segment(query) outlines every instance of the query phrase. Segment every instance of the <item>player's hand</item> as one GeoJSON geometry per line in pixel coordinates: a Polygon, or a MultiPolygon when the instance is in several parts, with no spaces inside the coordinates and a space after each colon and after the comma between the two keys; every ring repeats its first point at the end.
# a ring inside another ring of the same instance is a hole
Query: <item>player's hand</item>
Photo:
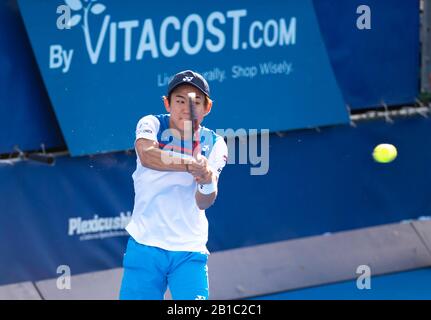
{"type": "Polygon", "coordinates": [[[200,184],[207,184],[211,183],[213,178],[213,174],[209,167],[207,158],[205,156],[201,155],[200,155],[199,159],[189,165],[189,171],[193,176],[194,177],[196,182],[200,184]]]}
{"type": "Polygon", "coordinates": [[[202,156],[201,152],[201,148],[200,144],[198,145],[197,145],[193,152],[193,155],[192,155],[195,160],[199,162],[200,161],[202,156]]]}

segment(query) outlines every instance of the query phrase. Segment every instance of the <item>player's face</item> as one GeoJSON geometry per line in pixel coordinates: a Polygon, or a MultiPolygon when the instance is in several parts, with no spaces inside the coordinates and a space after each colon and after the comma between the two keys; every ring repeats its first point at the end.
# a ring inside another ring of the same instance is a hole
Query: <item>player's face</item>
{"type": "Polygon", "coordinates": [[[207,108],[204,106],[205,102],[205,96],[200,90],[193,86],[189,85],[181,85],[172,92],[169,107],[167,110],[171,114],[171,118],[170,122],[171,128],[178,130],[183,134],[186,127],[185,124],[186,121],[191,121],[191,118],[189,106],[188,94],[193,92],[196,94],[195,105],[195,113],[198,119],[199,125],[202,121],[207,112],[207,108]]]}

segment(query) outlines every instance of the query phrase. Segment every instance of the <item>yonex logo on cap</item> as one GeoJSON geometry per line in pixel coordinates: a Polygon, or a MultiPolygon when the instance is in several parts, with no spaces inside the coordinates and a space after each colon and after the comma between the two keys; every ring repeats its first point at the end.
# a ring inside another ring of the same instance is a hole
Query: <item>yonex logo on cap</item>
{"type": "Polygon", "coordinates": [[[209,87],[207,82],[203,77],[203,76],[198,73],[194,72],[190,70],[186,70],[176,74],[169,83],[168,88],[168,95],[178,86],[184,83],[187,84],[194,86],[200,90],[202,92],[203,92],[208,98],[210,94],[209,87]]]}

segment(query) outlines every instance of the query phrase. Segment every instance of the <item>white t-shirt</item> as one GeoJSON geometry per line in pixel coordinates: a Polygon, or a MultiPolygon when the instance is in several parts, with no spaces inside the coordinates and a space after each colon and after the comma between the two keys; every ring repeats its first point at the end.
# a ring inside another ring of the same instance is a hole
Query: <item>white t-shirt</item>
{"type": "MultiPolygon", "coordinates": [[[[208,239],[208,222],[204,210],[200,210],[196,205],[195,194],[198,187],[191,174],[184,172],[158,171],[142,166],[137,155],[137,166],[133,175],[135,194],[135,200],[132,218],[126,229],[131,236],[139,243],[172,251],[184,251],[209,253],[206,247],[208,239]]],[[[159,143],[159,148],[176,152],[187,153],[190,148],[169,134],[169,114],[155,116],[151,115],[143,117],[138,123],[136,131],[136,140],[140,138],[150,139],[159,143]]],[[[219,175],[227,161],[227,147],[223,138],[207,128],[200,127],[202,153],[208,158],[209,165],[214,174],[219,175]]]]}

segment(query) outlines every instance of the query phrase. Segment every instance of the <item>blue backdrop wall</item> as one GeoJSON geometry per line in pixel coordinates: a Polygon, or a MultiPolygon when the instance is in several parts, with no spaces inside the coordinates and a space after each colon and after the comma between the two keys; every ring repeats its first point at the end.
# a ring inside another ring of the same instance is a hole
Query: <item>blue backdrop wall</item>
{"type": "Polygon", "coordinates": [[[60,147],[66,147],[39,72],[17,5],[16,1],[0,0],[0,154],[13,151],[15,144],[24,150],[40,150],[42,142],[47,148],[60,147]]]}
{"type": "MultiPolygon", "coordinates": [[[[360,123],[356,128],[347,126],[289,133],[286,137],[270,136],[270,163],[268,175],[250,176],[250,165],[228,165],[221,176],[219,196],[216,203],[206,212],[210,223],[209,250],[215,251],[382,224],[417,218],[431,214],[431,140],[431,120],[423,118],[397,120],[392,124],[381,122],[360,123]],[[384,142],[393,143],[398,147],[399,157],[392,163],[384,165],[373,162],[371,154],[374,145],[384,142]]],[[[123,229],[129,218],[133,207],[133,188],[131,175],[135,168],[135,154],[116,153],[107,155],[74,158],[66,157],[58,158],[55,166],[51,167],[33,163],[22,162],[15,165],[0,165],[0,284],[56,277],[56,268],[60,265],[69,265],[73,274],[121,266],[121,261],[127,237],[123,229]]]]}
{"type": "Polygon", "coordinates": [[[389,105],[395,105],[414,102],[418,94],[419,82],[419,1],[403,0],[351,0],[347,1],[327,0],[313,0],[320,28],[335,74],[346,103],[354,110],[377,106],[381,106],[383,102],[389,105]],[[357,8],[362,5],[366,5],[370,8],[371,24],[371,29],[361,30],[357,28],[356,22],[363,12],[357,14],[357,8]]]}

